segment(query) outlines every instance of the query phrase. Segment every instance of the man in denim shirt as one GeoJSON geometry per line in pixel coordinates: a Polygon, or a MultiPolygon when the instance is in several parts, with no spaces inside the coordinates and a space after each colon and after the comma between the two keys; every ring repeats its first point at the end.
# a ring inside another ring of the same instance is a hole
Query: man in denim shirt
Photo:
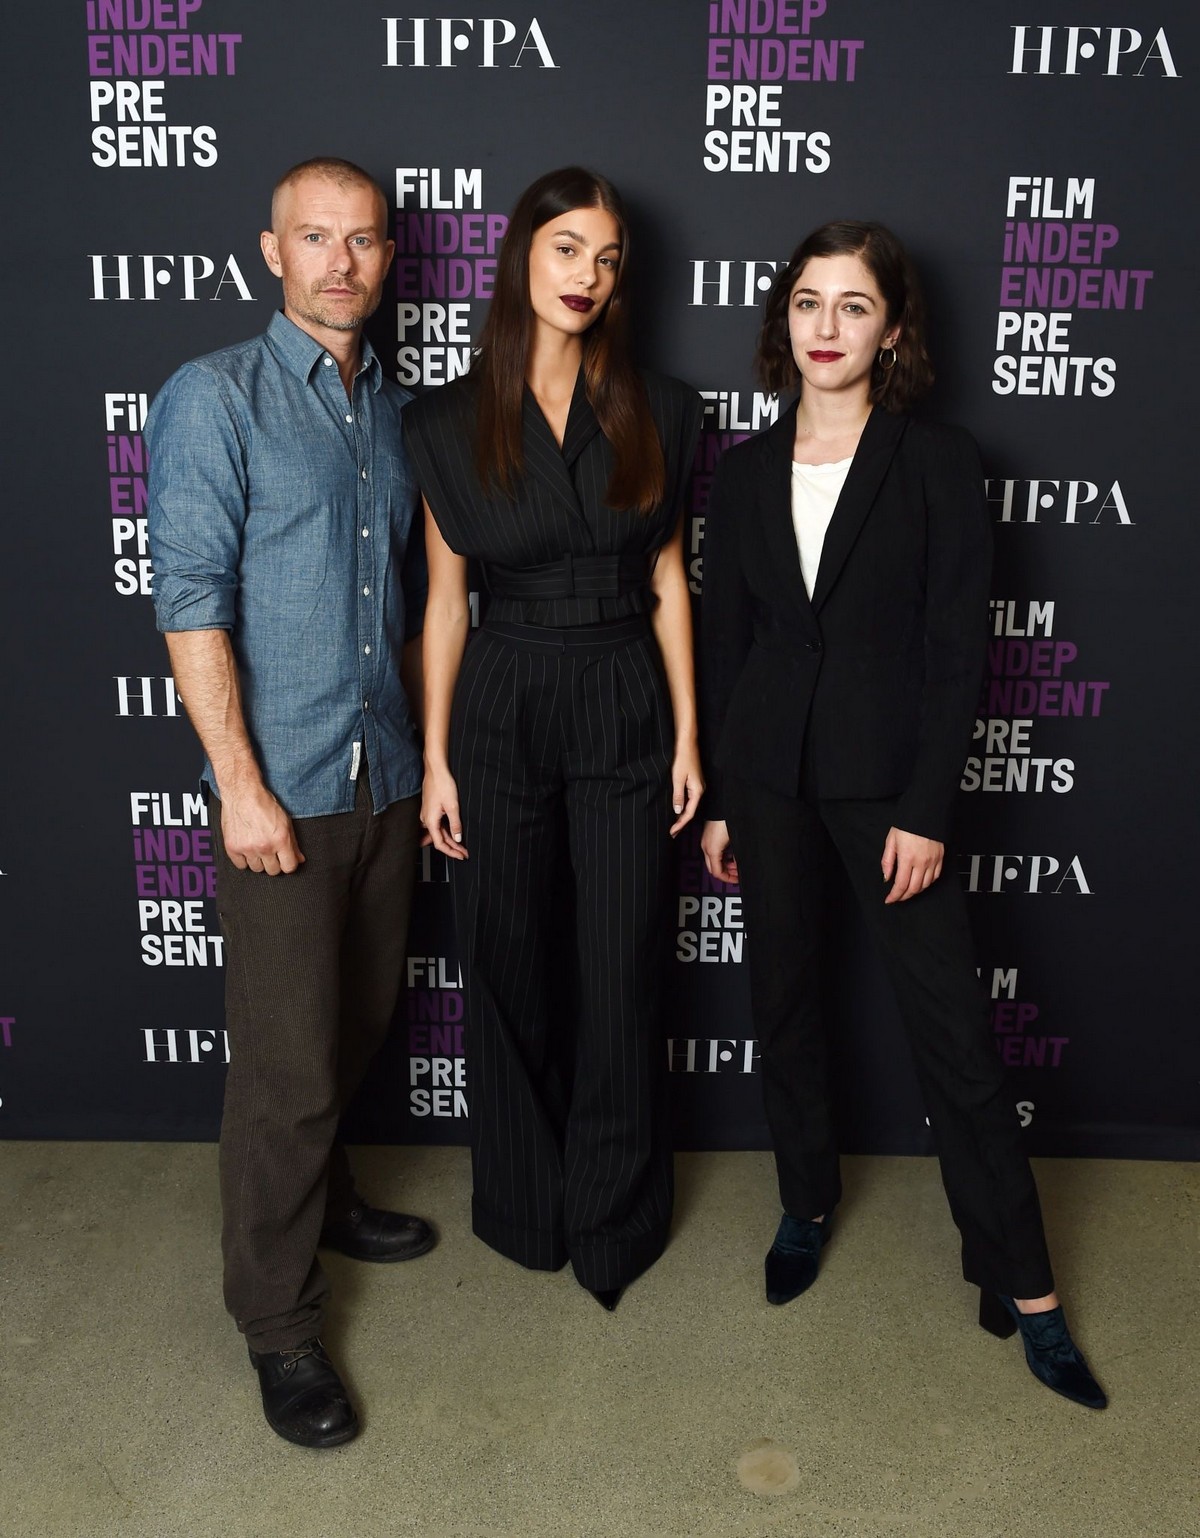
{"type": "Polygon", "coordinates": [[[407,394],[386,378],[361,328],[377,306],[393,253],[383,192],[363,170],[325,158],[294,167],[274,189],[271,229],[260,237],[266,263],[283,282],[283,305],[265,335],[187,364],[163,386],[145,426],[150,453],[149,524],[158,628],[165,632],[178,688],[207,754],[203,778],[217,799],[217,901],[227,942],[226,1002],[231,1055],[220,1144],[225,1296],[257,1367],[266,1419],[280,1436],[309,1447],[337,1446],[358,1432],[356,1413],[317,1335],[329,1287],[315,1254],[319,1243],[369,1261],[403,1260],[424,1253],[436,1240],[425,1221],[370,1207],[358,1195],[336,1133],[338,1118],[387,1030],[399,990],[420,830],[421,760],[400,668],[416,662],[426,583],[415,487],[403,455],[399,423],[407,394]]]}

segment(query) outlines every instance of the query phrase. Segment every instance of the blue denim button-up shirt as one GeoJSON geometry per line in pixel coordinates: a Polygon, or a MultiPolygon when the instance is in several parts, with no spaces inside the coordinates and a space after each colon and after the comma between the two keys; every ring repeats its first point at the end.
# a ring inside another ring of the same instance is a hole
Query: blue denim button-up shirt
{"type": "MultiPolygon", "coordinates": [[[[268,787],[293,817],[349,812],[354,806],[355,780],[364,751],[376,810],[420,790],[421,758],[399,672],[402,643],[420,631],[428,582],[419,520],[414,528],[417,491],[402,448],[400,418],[409,394],[386,378],[369,343],[348,400],[336,364],[314,339],[277,312],[264,336],[190,362],[169,379],[153,403],[145,430],[150,457],[148,521],[157,625],[162,632],[227,629],[238,664],[246,724],[268,787]]],[[[205,761],[204,780],[216,789],[211,764],[205,761]]]]}

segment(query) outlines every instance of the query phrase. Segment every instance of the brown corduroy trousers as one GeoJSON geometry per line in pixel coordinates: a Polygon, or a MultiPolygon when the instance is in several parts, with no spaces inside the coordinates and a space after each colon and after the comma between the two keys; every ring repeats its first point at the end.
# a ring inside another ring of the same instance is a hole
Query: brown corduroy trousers
{"type": "Polygon", "coordinates": [[[217,904],[226,944],[226,1003],[230,1056],[220,1140],[225,1302],[252,1350],[285,1350],[318,1333],[330,1285],[315,1255],[323,1223],[350,1211],[356,1194],[346,1153],[336,1138],[339,1118],[388,1031],[402,981],[408,923],[420,836],[418,796],[401,800],[375,817],[364,765],[353,812],[298,820],[295,828],[305,861],[296,872],[274,877],[233,867],[220,838],[219,801],[213,799],[217,869],[217,904]]]}

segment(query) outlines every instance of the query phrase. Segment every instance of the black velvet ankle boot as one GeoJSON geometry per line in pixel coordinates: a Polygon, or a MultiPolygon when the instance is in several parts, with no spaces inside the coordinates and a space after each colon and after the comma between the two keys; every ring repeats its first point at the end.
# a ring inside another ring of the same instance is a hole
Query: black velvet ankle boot
{"type": "Polygon", "coordinates": [[[767,1302],[777,1305],[786,1304],[810,1288],[818,1275],[820,1251],[828,1239],[831,1225],[831,1214],[821,1222],[795,1219],[784,1213],[772,1245],[765,1258],[765,1280],[767,1302]]]}
{"type": "Polygon", "coordinates": [[[1011,1297],[980,1289],[979,1325],[999,1338],[1007,1338],[1020,1330],[1027,1362],[1033,1375],[1055,1392],[1088,1408],[1103,1409],[1107,1404],[1107,1398],[1071,1337],[1061,1307],[1038,1313],[1022,1314],[1011,1297]]]}

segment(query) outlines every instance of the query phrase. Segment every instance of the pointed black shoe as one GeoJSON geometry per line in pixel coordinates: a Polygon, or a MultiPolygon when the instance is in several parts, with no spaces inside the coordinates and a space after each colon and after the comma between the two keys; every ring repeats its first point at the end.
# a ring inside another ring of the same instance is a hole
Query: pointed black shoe
{"type": "Polygon", "coordinates": [[[358,1434],[359,1422],[344,1386],[319,1339],[314,1337],[294,1348],[275,1352],[256,1353],[250,1348],[249,1357],[258,1374],[265,1418],[270,1426],[281,1437],[297,1445],[319,1449],[334,1447],[350,1441],[358,1434]]]}
{"type": "Polygon", "coordinates": [[[621,1287],[603,1289],[587,1289],[595,1300],[608,1312],[614,1312],[617,1306],[623,1291],[621,1287]]]}
{"type": "Polygon", "coordinates": [[[767,1302],[776,1305],[786,1304],[809,1289],[817,1278],[821,1249],[828,1240],[831,1223],[829,1215],[821,1222],[795,1219],[784,1213],[764,1264],[767,1302]]]}
{"type": "Polygon", "coordinates": [[[436,1236],[430,1225],[421,1218],[377,1208],[359,1200],[358,1205],[343,1218],[326,1224],[320,1235],[319,1245],[360,1260],[379,1262],[395,1262],[415,1258],[428,1252],[436,1243],[436,1236]]]}
{"type": "Polygon", "coordinates": [[[1107,1398],[1071,1337],[1061,1307],[1035,1314],[1022,1314],[1010,1297],[980,1289],[979,1325],[998,1338],[1005,1339],[1020,1330],[1028,1365],[1034,1376],[1055,1392],[1078,1404],[1098,1410],[1106,1408],[1107,1398]]]}

